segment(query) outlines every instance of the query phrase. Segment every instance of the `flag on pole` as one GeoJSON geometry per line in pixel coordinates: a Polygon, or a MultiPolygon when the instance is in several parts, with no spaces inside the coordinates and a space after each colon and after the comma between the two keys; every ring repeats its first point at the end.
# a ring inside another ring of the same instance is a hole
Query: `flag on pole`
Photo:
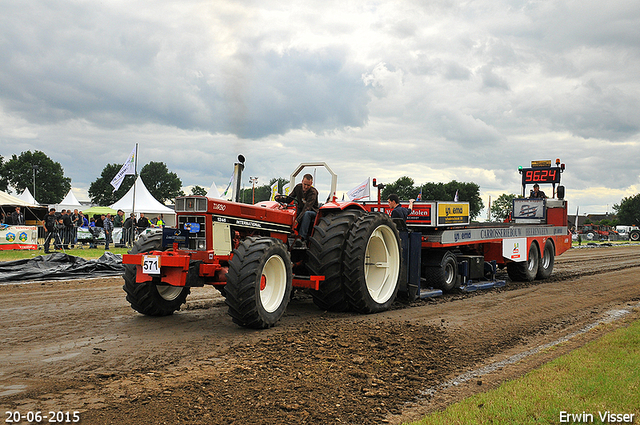
{"type": "Polygon", "coordinates": [[[418,194],[416,199],[417,201],[421,201],[422,199],[422,188],[421,186],[420,190],[419,194],[418,194]]]}
{"type": "Polygon", "coordinates": [[[135,175],[135,162],[136,148],[134,145],[134,148],[126,161],[120,170],[112,180],[110,183],[114,188],[114,192],[119,189],[126,175],[135,175]]]}
{"type": "Polygon", "coordinates": [[[271,187],[271,194],[270,199],[271,201],[275,201],[275,196],[277,195],[278,191],[278,181],[276,181],[271,187]]]}
{"type": "Polygon", "coordinates": [[[348,192],[347,191],[347,195],[351,201],[355,201],[370,197],[370,178],[368,178],[363,182],[355,187],[348,192]]]}
{"type": "Polygon", "coordinates": [[[457,189],[454,197],[454,202],[458,202],[458,191],[457,189]]]}
{"type": "Polygon", "coordinates": [[[235,177],[233,173],[226,188],[221,197],[223,199],[229,199],[229,196],[231,196],[230,189],[235,177]]]}
{"type": "Polygon", "coordinates": [[[291,191],[291,185],[292,184],[288,183],[284,186],[283,187],[283,194],[285,195],[289,195],[291,191]]]}

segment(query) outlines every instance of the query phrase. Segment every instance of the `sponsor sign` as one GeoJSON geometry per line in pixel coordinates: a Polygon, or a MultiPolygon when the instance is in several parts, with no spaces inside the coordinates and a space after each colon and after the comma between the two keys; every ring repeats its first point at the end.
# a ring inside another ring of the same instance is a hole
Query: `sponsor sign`
{"type": "Polygon", "coordinates": [[[37,249],[37,226],[26,226],[22,225],[16,226],[10,226],[2,225],[0,228],[0,250],[19,249],[37,249]]]}
{"type": "Polygon", "coordinates": [[[511,227],[486,227],[469,229],[453,230],[447,230],[442,232],[441,243],[446,244],[452,244],[464,242],[476,242],[501,239],[510,238],[519,238],[563,235],[567,235],[567,227],[543,226],[515,226],[511,227]]]}
{"type": "MultiPolygon", "coordinates": [[[[163,239],[162,246],[171,246],[175,243],[178,243],[180,245],[184,245],[188,247],[188,244],[190,236],[190,231],[186,229],[186,224],[185,229],[163,228],[163,239]]],[[[199,231],[199,224],[195,223],[187,223],[197,225],[199,231]]]]}
{"type": "Polygon", "coordinates": [[[527,238],[507,238],[509,239],[504,239],[502,244],[503,256],[504,257],[513,261],[518,262],[522,262],[527,261],[527,238]]]}
{"type": "Polygon", "coordinates": [[[438,219],[437,221],[438,225],[457,224],[469,224],[469,204],[461,202],[459,203],[444,203],[438,202],[438,219]]]}
{"type": "Polygon", "coordinates": [[[513,200],[513,219],[545,219],[545,199],[525,199],[519,198],[513,200]]]}

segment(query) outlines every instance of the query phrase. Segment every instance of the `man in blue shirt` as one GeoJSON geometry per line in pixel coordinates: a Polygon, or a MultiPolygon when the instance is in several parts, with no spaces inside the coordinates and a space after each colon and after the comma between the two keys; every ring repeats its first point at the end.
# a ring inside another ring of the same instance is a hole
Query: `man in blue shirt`
{"type": "Polygon", "coordinates": [[[402,219],[405,224],[407,219],[410,214],[411,214],[413,206],[415,200],[410,198],[409,204],[409,208],[401,207],[399,198],[397,194],[391,194],[388,199],[388,204],[392,211],[390,215],[392,219],[399,218],[397,219],[402,219]]]}

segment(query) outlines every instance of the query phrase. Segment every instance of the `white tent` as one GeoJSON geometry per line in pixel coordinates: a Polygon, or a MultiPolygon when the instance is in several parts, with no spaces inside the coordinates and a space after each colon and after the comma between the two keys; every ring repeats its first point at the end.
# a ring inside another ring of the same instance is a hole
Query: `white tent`
{"type": "Polygon", "coordinates": [[[27,188],[23,191],[24,192],[16,197],[26,202],[33,205],[38,205],[37,201],[35,199],[30,192],[28,188],[27,188]]]}
{"type": "Polygon", "coordinates": [[[23,206],[34,207],[38,205],[26,201],[18,197],[13,196],[5,192],[0,191],[0,205],[7,206],[23,206]]]}
{"type": "Polygon", "coordinates": [[[214,198],[221,199],[221,197],[216,185],[215,184],[213,181],[206,195],[208,197],[214,198]]]}
{"type": "Polygon", "coordinates": [[[135,209],[136,215],[143,213],[149,218],[155,217],[163,213],[165,221],[169,225],[175,225],[175,213],[173,209],[167,207],[155,199],[150,193],[139,175],[135,183],[125,195],[118,201],[109,207],[115,210],[121,209],[128,215],[133,211],[134,205],[133,200],[134,186],[135,188],[135,209]]]}
{"type": "Polygon", "coordinates": [[[84,207],[77,199],[73,193],[71,188],[64,199],[58,204],[48,206],[56,209],[56,211],[60,211],[63,209],[68,210],[72,210],[76,209],[80,210],[84,207]]]}

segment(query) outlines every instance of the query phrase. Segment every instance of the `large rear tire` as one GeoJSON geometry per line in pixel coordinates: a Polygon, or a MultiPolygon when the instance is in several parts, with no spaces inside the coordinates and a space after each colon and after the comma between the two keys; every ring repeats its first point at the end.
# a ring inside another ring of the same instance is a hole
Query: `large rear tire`
{"type": "MultiPolygon", "coordinates": [[[[166,285],[160,284],[159,277],[154,277],[152,281],[141,283],[136,283],[137,265],[126,264],[123,277],[125,282],[123,289],[127,294],[126,298],[132,308],[140,313],[151,316],[165,316],[173,314],[173,312],[179,310],[181,305],[185,303],[190,291],[190,287],[185,287],[166,285]]],[[[137,254],[162,250],[162,234],[150,234],[148,235],[142,235],[134,244],[129,254],[137,254]]]]}
{"type": "Polygon", "coordinates": [[[521,262],[511,262],[507,264],[507,271],[509,276],[512,281],[526,281],[530,282],[534,280],[538,272],[540,257],[538,248],[536,243],[532,242],[529,249],[527,261],[521,262]]]}
{"type": "Polygon", "coordinates": [[[375,212],[361,216],[353,225],[347,238],[343,269],[344,271],[345,293],[353,309],[361,313],[373,313],[387,310],[395,300],[398,291],[401,262],[400,238],[396,227],[386,214],[375,212]]]}
{"type": "Polygon", "coordinates": [[[276,239],[261,237],[256,238],[252,237],[243,240],[233,252],[233,257],[229,264],[229,269],[227,275],[227,283],[225,288],[226,302],[229,308],[229,313],[234,323],[244,327],[262,329],[271,327],[282,317],[290,300],[292,288],[292,268],[289,254],[282,242],[276,239]]]}
{"type": "Polygon", "coordinates": [[[445,292],[449,292],[455,288],[458,282],[458,266],[456,256],[450,251],[436,253],[433,258],[426,262],[424,269],[424,274],[427,286],[440,289],[445,292]]]}
{"type": "Polygon", "coordinates": [[[640,241],[640,230],[632,230],[629,234],[629,239],[632,241],[640,241]]]}
{"type": "Polygon", "coordinates": [[[544,249],[543,254],[540,259],[539,265],[536,277],[536,279],[542,280],[550,277],[552,273],[554,265],[555,250],[553,242],[549,239],[546,240],[544,249]]]}
{"type": "Polygon", "coordinates": [[[365,212],[361,210],[347,210],[330,215],[322,217],[314,229],[314,233],[310,240],[308,255],[307,267],[312,275],[321,275],[325,277],[324,281],[320,282],[319,290],[311,292],[314,304],[322,310],[335,311],[348,311],[350,306],[343,288],[343,263],[347,237],[348,233],[356,219],[365,212]]]}

